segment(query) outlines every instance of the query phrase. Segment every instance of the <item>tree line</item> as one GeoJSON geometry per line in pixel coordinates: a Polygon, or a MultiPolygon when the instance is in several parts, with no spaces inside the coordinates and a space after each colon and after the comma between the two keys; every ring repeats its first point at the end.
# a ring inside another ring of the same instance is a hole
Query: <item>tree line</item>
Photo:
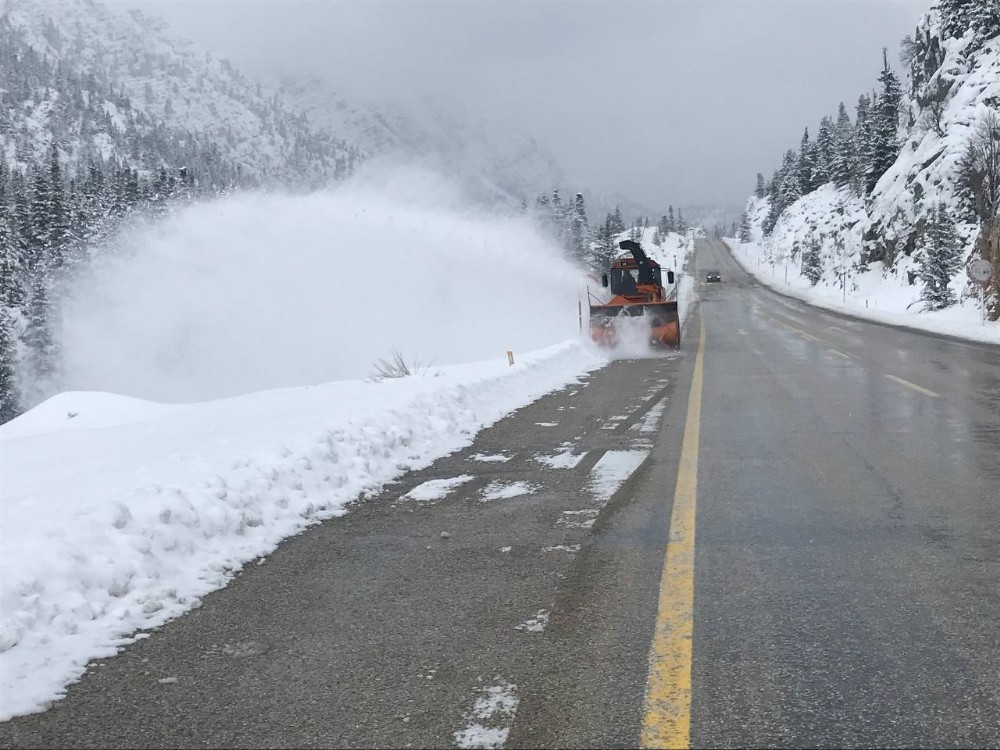
{"type": "MultiPolygon", "coordinates": [[[[621,252],[617,243],[620,236],[628,231],[630,239],[639,240],[651,225],[649,216],[640,216],[626,224],[619,206],[607,214],[603,221],[592,225],[588,219],[583,194],[577,192],[572,201],[563,201],[558,188],[554,188],[551,194],[539,194],[531,208],[525,198],[521,203],[522,212],[531,214],[540,228],[558,244],[572,260],[582,267],[598,272],[606,271],[611,263],[621,252]]],[[[676,214],[673,206],[669,206],[667,213],[663,214],[655,225],[652,241],[655,245],[661,245],[668,233],[684,233],[687,228],[681,209],[677,209],[676,214]]]]}

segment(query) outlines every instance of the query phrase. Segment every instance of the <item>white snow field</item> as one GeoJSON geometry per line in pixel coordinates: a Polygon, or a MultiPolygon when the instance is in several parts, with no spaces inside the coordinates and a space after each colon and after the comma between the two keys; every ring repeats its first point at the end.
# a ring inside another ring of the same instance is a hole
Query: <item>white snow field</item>
{"type": "Polygon", "coordinates": [[[110,253],[72,283],[60,338],[64,389],[0,430],[0,720],[46,708],[97,657],[112,655],[122,644],[198,605],[200,596],[223,586],[241,566],[270,553],[282,539],[345,511],[348,503],[401,475],[470,444],[479,429],[609,361],[581,338],[576,305],[585,280],[526,219],[479,216],[433,177],[410,173],[364,175],[335,192],[303,196],[244,195],[186,208],[160,225],[135,229],[110,253]],[[372,379],[373,365],[394,349],[431,365],[403,378],[372,379]]]}

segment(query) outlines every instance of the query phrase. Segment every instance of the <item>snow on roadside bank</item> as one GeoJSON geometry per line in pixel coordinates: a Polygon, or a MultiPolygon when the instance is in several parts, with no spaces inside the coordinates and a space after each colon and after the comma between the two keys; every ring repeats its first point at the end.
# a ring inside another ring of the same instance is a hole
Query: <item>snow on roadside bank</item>
{"type": "Polygon", "coordinates": [[[980,311],[971,305],[958,305],[939,311],[924,311],[920,299],[920,287],[907,285],[900,280],[887,279],[876,273],[861,274],[850,279],[846,296],[843,289],[825,286],[812,286],[807,278],[801,274],[799,263],[769,265],[767,251],[756,243],[741,243],[734,239],[724,239],[734,260],[748,273],[761,283],[779,292],[802,300],[810,304],[865,319],[944,334],[975,341],[1000,344],[1000,323],[987,321],[984,326],[980,311]]]}
{"type": "Polygon", "coordinates": [[[44,709],[84,672],[89,659],[112,655],[139,630],[156,627],[198,605],[200,597],[223,586],[244,563],[271,552],[280,541],[322,520],[345,513],[347,503],[402,474],[470,444],[476,433],[511,411],[604,365],[607,359],[574,341],[519,357],[513,368],[502,360],[449,367],[422,375],[377,383],[350,381],[263,392],[198,404],[166,405],[99,393],[64,393],[0,428],[0,665],[0,720],[44,709]]]}

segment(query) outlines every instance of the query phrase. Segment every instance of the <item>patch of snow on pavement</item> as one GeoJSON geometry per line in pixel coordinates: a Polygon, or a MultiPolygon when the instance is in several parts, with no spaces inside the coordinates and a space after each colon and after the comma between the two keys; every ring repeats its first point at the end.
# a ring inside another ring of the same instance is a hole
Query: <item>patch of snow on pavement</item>
{"type": "Polygon", "coordinates": [[[503,747],[507,739],[519,702],[516,685],[500,680],[498,683],[484,689],[482,695],[476,699],[471,711],[466,716],[467,726],[453,735],[456,747],[471,750],[497,750],[503,747]]]}
{"type": "Polygon", "coordinates": [[[558,426],[558,423],[554,422],[537,422],[535,423],[537,426],[548,427],[553,427],[558,426]]]}
{"type": "Polygon", "coordinates": [[[594,524],[599,513],[599,509],[595,508],[570,511],[563,511],[557,522],[557,525],[569,528],[591,528],[594,524]]]}
{"type": "Polygon", "coordinates": [[[482,490],[482,497],[483,501],[490,501],[502,499],[508,499],[528,494],[532,494],[537,491],[538,486],[529,482],[519,481],[510,483],[499,481],[495,481],[482,490]]]}
{"type": "Polygon", "coordinates": [[[561,451],[553,456],[541,455],[535,455],[534,460],[550,468],[561,469],[572,469],[576,467],[588,453],[585,451],[579,455],[572,452],[572,443],[568,446],[564,445],[561,451]]]}
{"type": "Polygon", "coordinates": [[[503,454],[487,454],[477,453],[470,456],[469,460],[488,463],[495,462],[499,463],[509,461],[513,457],[503,454]]]}
{"type": "Polygon", "coordinates": [[[639,422],[633,425],[630,429],[644,433],[653,433],[658,431],[661,418],[666,406],[666,398],[662,399],[647,412],[639,422]]]}
{"type": "Polygon", "coordinates": [[[429,480],[419,485],[400,497],[424,502],[443,499],[456,488],[474,479],[473,475],[462,475],[454,478],[429,480]]]}
{"type": "Polygon", "coordinates": [[[645,460],[649,454],[648,450],[614,450],[606,452],[591,470],[591,478],[590,489],[594,496],[602,505],[608,502],[629,477],[634,473],[645,460]]]}
{"type": "Polygon", "coordinates": [[[545,609],[540,609],[534,617],[528,619],[516,627],[517,630],[527,632],[543,632],[549,623],[549,611],[545,609]]]}

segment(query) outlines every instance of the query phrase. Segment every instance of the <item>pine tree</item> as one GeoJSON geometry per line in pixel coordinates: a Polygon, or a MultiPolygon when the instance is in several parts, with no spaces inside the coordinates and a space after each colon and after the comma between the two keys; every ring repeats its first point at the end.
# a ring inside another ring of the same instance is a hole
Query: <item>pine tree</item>
{"type": "Polygon", "coordinates": [[[53,269],[58,269],[63,266],[70,234],[58,148],[55,142],[51,144],[47,186],[46,191],[44,252],[53,269]]]}
{"type": "Polygon", "coordinates": [[[746,243],[750,242],[752,238],[750,221],[747,213],[743,212],[738,230],[738,237],[741,242],[746,243]]]}
{"type": "Polygon", "coordinates": [[[662,239],[666,239],[666,236],[670,230],[669,229],[669,223],[667,215],[663,214],[660,219],[657,225],[658,231],[662,239]]]}
{"type": "Polygon", "coordinates": [[[590,265],[595,271],[603,273],[609,270],[611,264],[616,256],[617,247],[615,243],[616,228],[615,227],[615,214],[608,214],[602,225],[598,228],[591,255],[590,265]]]}
{"type": "Polygon", "coordinates": [[[871,161],[867,166],[866,176],[866,192],[870,195],[879,180],[894,163],[899,154],[900,146],[898,138],[899,118],[899,109],[902,98],[902,90],[899,80],[888,64],[887,50],[883,50],[884,64],[879,79],[882,85],[873,114],[871,161]]]}
{"type": "Polygon", "coordinates": [[[813,187],[813,177],[815,166],[813,150],[809,135],[808,128],[806,128],[802,137],[797,165],[797,174],[799,186],[799,196],[804,195],[812,191],[813,187]]]}
{"type": "Polygon", "coordinates": [[[610,227],[613,234],[619,234],[625,231],[626,227],[623,220],[619,206],[616,206],[615,211],[609,215],[610,227]]]}
{"type": "Polygon", "coordinates": [[[923,284],[921,295],[927,310],[936,310],[948,307],[956,302],[955,296],[949,284],[952,278],[961,266],[962,244],[955,228],[955,223],[942,202],[933,212],[927,227],[922,256],[920,260],[920,277],[923,284]]]}
{"type": "Polygon", "coordinates": [[[43,266],[35,269],[32,278],[27,314],[27,324],[23,340],[28,349],[28,360],[32,379],[37,383],[44,383],[55,373],[56,349],[52,332],[52,313],[47,269],[43,266]]]}
{"type": "Polygon", "coordinates": [[[833,157],[830,170],[830,177],[838,187],[844,187],[850,184],[855,157],[854,136],[854,129],[844,103],[840,102],[838,110],[838,116],[833,135],[833,157]]]}
{"type": "Polygon", "coordinates": [[[0,204],[0,307],[22,308],[25,300],[25,266],[18,245],[15,240],[10,213],[5,205],[0,204]]]}
{"type": "Polygon", "coordinates": [[[762,173],[758,172],[757,175],[757,179],[754,194],[757,199],[764,198],[767,193],[767,191],[764,177],[762,173]]]}
{"type": "Polygon", "coordinates": [[[856,108],[856,117],[854,145],[854,156],[852,169],[851,182],[854,192],[858,195],[867,195],[866,177],[874,158],[874,122],[871,107],[871,99],[866,95],[861,95],[856,108]]]}
{"type": "Polygon", "coordinates": [[[0,425],[10,420],[19,414],[19,401],[15,373],[15,332],[10,311],[5,305],[0,305],[0,425]]]}
{"type": "Polygon", "coordinates": [[[587,243],[590,233],[590,229],[584,203],[584,199],[582,193],[576,193],[570,218],[570,238],[571,246],[570,251],[573,257],[583,264],[587,259],[587,243]]]}
{"type": "Polygon", "coordinates": [[[676,229],[676,233],[683,234],[688,228],[684,220],[682,212],[680,208],[678,208],[677,212],[676,229]]]}
{"type": "Polygon", "coordinates": [[[672,232],[677,232],[677,226],[675,222],[674,213],[674,209],[672,205],[668,207],[667,222],[667,231],[672,232]]]}
{"type": "Polygon", "coordinates": [[[816,285],[822,277],[823,267],[821,253],[821,247],[818,241],[814,239],[808,242],[802,256],[802,273],[809,281],[812,286],[816,285]]]}
{"type": "Polygon", "coordinates": [[[835,157],[835,150],[833,133],[834,127],[829,117],[823,117],[817,132],[814,153],[814,167],[812,189],[816,190],[832,180],[832,168],[835,157]]]}
{"type": "Polygon", "coordinates": [[[780,186],[780,207],[781,211],[790,206],[802,197],[801,182],[801,171],[798,164],[799,158],[794,151],[790,150],[785,153],[783,168],[784,176],[780,186]]]}

